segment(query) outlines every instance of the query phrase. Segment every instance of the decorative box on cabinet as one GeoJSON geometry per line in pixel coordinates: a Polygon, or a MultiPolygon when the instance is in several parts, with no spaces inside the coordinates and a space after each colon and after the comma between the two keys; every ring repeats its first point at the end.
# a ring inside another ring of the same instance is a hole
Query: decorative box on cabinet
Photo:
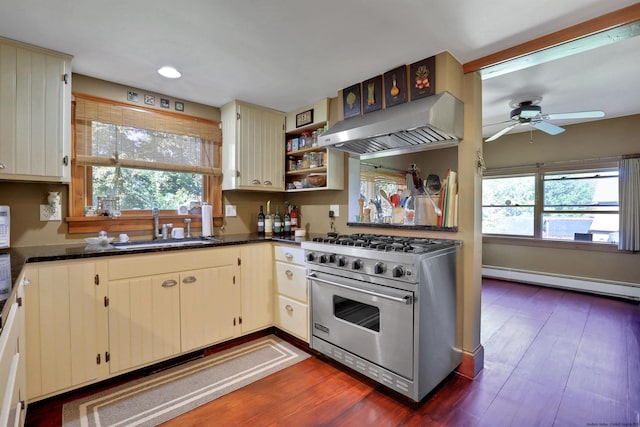
{"type": "Polygon", "coordinates": [[[71,94],[71,56],[53,52],[0,38],[0,142],[0,179],[57,182],[69,182],[70,176],[69,158],[70,154],[71,94]]]}
{"type": "Polygon", "coordinates": [[[309,321],[308,298],[308,289],[306,277],[306,267],[302,248],[291,245],[274,245],[276,289],[276,316],[275,323],[277,327],[309,343],[309,321]]]}
{"type": "Polygon", "coordinates": [[[284,155],[285,149],[283,144],[284,136],[285,114],[277,111],[239,101],[232,101],[221,108],[223,139],[223,152],[222,167],[223,173],[222,190],[229,190],[239,189],[246,190],[273,191],[283,191],[285,187],[284,180],[284,155]]]}

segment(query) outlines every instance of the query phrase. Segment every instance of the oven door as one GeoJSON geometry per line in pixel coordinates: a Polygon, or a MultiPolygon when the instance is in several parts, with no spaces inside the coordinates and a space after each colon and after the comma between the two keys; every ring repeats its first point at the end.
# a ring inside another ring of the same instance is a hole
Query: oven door
{"type": "Polygon", "coordinates": [[[312,348],[314,339],[321,339],[411,380],[413,376],[414,296],[411,292],[315,271],[309,274],[308,278],[310,282],[312,314],[311,324],[312,334],[312,348]]]}

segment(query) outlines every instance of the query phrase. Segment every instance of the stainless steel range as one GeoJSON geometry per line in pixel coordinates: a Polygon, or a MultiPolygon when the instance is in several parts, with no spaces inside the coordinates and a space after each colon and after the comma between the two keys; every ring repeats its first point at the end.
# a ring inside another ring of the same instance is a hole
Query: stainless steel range
{"type": "Polygon", "coordinates": [[[461,363],[461,352],[455,347],[456,323],[456,253],[461,243],[453,240],[431,239],[366,234],[334,235],[303,242],[310,286],[311,322],[311,347],[418,402],[454,370],[461,363]]]}

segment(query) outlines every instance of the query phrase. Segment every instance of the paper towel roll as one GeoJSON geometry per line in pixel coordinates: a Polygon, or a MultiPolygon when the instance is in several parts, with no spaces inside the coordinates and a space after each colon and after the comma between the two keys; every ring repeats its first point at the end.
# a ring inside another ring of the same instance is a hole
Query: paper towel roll
{"type": "Polygon", "coordinates": [[[202,206],[202,236],[206,237],[213,236],[212,212],[212,206],[205,203],[202,206]]]}

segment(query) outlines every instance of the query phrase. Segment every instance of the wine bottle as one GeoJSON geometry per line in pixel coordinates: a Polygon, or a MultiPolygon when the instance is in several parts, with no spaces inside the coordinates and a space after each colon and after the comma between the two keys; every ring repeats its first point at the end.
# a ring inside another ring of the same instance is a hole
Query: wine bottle
{"type": "Polygon", "coordinates": [[[298,227],[298,213],[296,209],[296,206],[292,206],[291,214],[290,215],[291,227],[291,231],[294,232],[298,227]]]}
{"type": "Polygon", "coordinates": [[[258,217],[257,227],[258,235],[262,236],[265,235],[265,216],[263,212],[263,205],[260,205],[258,217]]]}
{"type": "Polygon", "coordinates": [[[270,213],[270,201],[268,201],[267,204],[265,219],[265,234],[270,236],[273,232],[273,226],[272,217],[270,213]]]}
{"type": "Polygon", "coordinates": [[[286,207],[285,210],[283,222],[283,233],[286,234],[290,234],[291,232],[291,219],[288,207],[286,207]]]}
{"type": "Polygon", "coordinates": [[[281,234],[282,230],[282,218],[280,215],[279,209],[279,205],[276,205],[276,213],[274,217],[273,224],[273,233],[276,234],[281,234]]]}

